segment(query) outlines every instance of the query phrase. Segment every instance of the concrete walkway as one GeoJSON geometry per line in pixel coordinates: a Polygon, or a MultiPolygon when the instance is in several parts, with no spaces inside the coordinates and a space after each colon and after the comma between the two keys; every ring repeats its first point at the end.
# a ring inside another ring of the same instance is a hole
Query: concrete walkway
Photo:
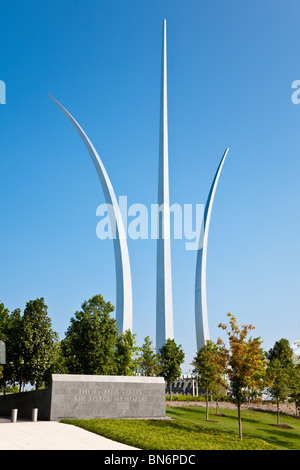
{"type": "Polygon", "coordinates": [[[23,420],[19,420],[14,424],[8,419],[0,419],[0,450],[110,450],[138,450],[138,449],[111,440],[74,426],[53,421],[39,421],[35,422],[23,420]]]}

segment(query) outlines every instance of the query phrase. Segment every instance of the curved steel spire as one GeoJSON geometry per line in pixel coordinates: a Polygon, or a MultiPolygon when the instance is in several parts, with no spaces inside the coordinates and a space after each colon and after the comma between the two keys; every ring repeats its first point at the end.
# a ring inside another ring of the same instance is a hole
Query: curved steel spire
{"type": "Polygon", "coordinates": [[[98,154],[93,145],[81,127],[68,111],[54,98],[48,92],[48,96],[54,101],[67,117],[73,125],[84,143],[91,157],[98,175],[105,197],[106,203],[113,208],[113,212],[109,211],[111,218],[112,225],[116,223],[116,233],[114,239],[115,264],[116,268],[116,315],[117,325],[120,333],[128,330],[132,330],[132,292],[131,273],[128,249],[125,231],[118,203],[110,180],[103,164],[98,154]]]}
{"type": "Polygon", "coordinates": [[[197,255],[196,270],[195,295],[195,312],[196,332],[197,350],[199,350],[206,342],[209,338],[209,332],[207,312],[206,280],[206,268],[207,250],[209,226],[214,198],[221,171],[229,149],[227,148],[221,160],[212,183],[205,207],[197,255]]]}

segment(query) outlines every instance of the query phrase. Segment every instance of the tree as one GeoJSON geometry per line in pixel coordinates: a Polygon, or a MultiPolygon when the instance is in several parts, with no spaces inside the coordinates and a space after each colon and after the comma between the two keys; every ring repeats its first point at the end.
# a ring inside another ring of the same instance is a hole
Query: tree
{"type": "Polygon", "coordinates": [[[220,382],[219,381],[215,382],[214,381],[210,384],[208,389],[209,393],[214,401],[216,402],[216,414],[218,417],[219,411],[219,401],[223,398],[227,396],[227,392],[228,386],[226,382],[226,380],[220,382]]]}
{"type": "Polygon", "coordinates": [[[131,330],[127,330],[119,335],[116,340],[115,359],[116,375],[120,375],[131,376],[136,374],[137,363],[136,354],[139,348],[136,345],[136,335],[132,334],[131,330]]]}
{"type": "Polygon", "coordinates": [[[272,363],[274,359],[279,359],[283,366],[287,365],[288,366],[292,364],[293,360],[293,350],[290,346],[290,344],[288,340],[283,338],[278,341],[276,341],[273,347],[266,354],[268,360],[272,363]]]}
{"type": "Polygon", "coordinates": [[[159,375],[164,377],[166,381],[170,387],[170,399],[172,402],[172,391],[171,382],[172,382],[178,379],[182,372],[181,369],[181,364],[183,363],[185,355],[180,344],[177,346],[174,339],[167,339],[164,345],[160,348],[159,353],[159,375]]]}
{"type": "Polygon", "coordinates": [[[193,373],[197,376],[199,386],[205,390],[206,396],[206,420],[208,420],[209,414],[209,387],[211,387],[215,384],[220,384],[225,386],[224,379],[226,363],[226,351],[220,339],[216,344],[210,340],[207,340],[205,345],[199,349],[192,363],[194,367],[193,373]]]}
{"type": "MultiPolygon", "coordinates": [[[[9,316],[9,310],[5,307],[3,303],[0,303],[0,340],[4,342],[6,345],[7,341],[7,327],[9,316]]],[[[4,366],[0,364],[0,384],[3,388],[5,394],[6,386],[6,379],[5,368],[4,366]]]]}
{"type": "Polygon", "coordinates": [[[47,314],[47,307],[44,302],[43,298],[27,302],[23,317],[19,308],[10,313],[1,303],[0,308],[0,337],[5,338],[6,346],[6,363],[3,369],[3,374],[2,381],[4,393],[5,393],[7,384],[14,384],[18,382],[20,391],[25,388],[26,383],[36,384],[36,388],[42,385],[45,379],[45,375],[53,363],[55,353],[58,343],[58,337],[51,327],[51,322],[47,314]]]}
{"type": "Polygon", "coordinates": [[[229,328],[223,324],[218,325],[227,332],[229,343],[229,349],[227,349],[227,372],[230,384],[229,393],[231,400],[236,404],[238,409],[239,435],[240,439],[242,438],[241,404],[246,402],[249,395],[249,390],[256,390],[261,388],[264,382],[266,365],[265,357],[261,348],[261,342],[260,338],[253,338],[246,339],[250,330],[255,328],[251,325],[242,325],[241,329],[238,327],[236,319],[232,314],[228,313],[229,321],[229,328]]]}
{"type": "Polygon", "coordinates": [[[294,383],[294,387],[296,385],[293,380],[295,367],[292,360],[293,355],[293,351],[287,339],[282,338],[282,339],[276,342],[266,355],[269,362],[267,370],[269,382],[270,382],[267,391],[272,398],[276,400],[277,408],[277,425],[279,425],[280,417],[280,402],[284,402],[290,394],[291,390],[291,384],[294,383]]]}
{"type": "Polygon", "coordinates": [[[9,316],[9,310],[5,307],[3,303],[0,303],[0,339],[4,341],[6,340],[6,332],[7,324],[9,316]]]}
{"type": "Polygon", "coordinates": [[[295,404],[295,413],[297,416],[300,412],[300,364],[298,363],[294,364],[294,368],[292,376],[290,382],[290,387],[289,385],[290,391],[290,395],[293,400],[294,400],[295,404]]]}
{"type": "Polygon", "coordinates": [[[84,302],[81,307],[80,311],[75,312],[74,318],[72,317],[65,337],[61,344],[62,350],[62,354],[65,360],[65,364],[69,373],[86,374],[110,375],[114,374],[115,345],[118,332],[116,320],[110,317],[110,314],[114,309],[110,302],[106,302],[100,294],[84,302]]]}
{"type": "Polygon", "coordinates": [[[158,373],[158,355],[155,348],[153,346],[149,336],[144,338],[144,342],[140,349],[140,355],[138,359],[138,370],[142,375],[147,376],[156,376],[158,373]]]}
{"type": "Polygon", "coordinates": [[[21,391],[22,386],[24,383],[25,371],[23,345],[22,339],[23,337],[23,323],[20,309],[15,309],[9,316],[6,329],[7,338],[6,351],[7,354],[6,363],[4,370],[4,376],[5,380],[4,391],[6,388],[6,383],[12,384],[16,382],[19,383],[19,390],[21,391]]]}
{"type": "Polygon", "coordinates": [[[276,400],[277,410],[277,425],[279,425],[280,417],[280,402],[284,402],[288,398],[290,390],[289,387],[291,375],[291,366],[288,367],[283,365],[277,357],[268,365],[267,373],[270,384],[267,388],[267,391],[272,398],[276,400]]]}
{"type": "Polygon", "coordinates": [[[45,375],[54,362],[56,355],[56,350],[58,343],[58,335],[51,329],[51,321],[47,314],[47,307],[44,302],[44,298],[38,298],[38,299],[27,302],[22,319],[22,336],[20,340],[21,352],[24,362],[24,383],[29,382],[36,385],[36,389],[43,385],[45,379],[45,375]]]}

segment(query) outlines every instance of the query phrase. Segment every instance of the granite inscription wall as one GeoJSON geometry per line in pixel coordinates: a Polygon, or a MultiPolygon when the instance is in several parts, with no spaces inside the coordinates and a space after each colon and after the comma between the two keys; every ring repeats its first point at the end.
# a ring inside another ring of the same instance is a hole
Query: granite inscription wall
{"type": "Polygon", "coordinates": [[[31,418],[32,408],[39,408],[38,419],[49,420],[59,420],[63,418],[87,419],[100,418],[153,418],[166,416],[165,391],[165,383],[163,378],[157,377],[112,376],[65,374],[53,374],[50,388],[45,390],[19,393],[0,397],[0,415],[10,415],[12,409],[18,409],[18,417],[31,418]]]}

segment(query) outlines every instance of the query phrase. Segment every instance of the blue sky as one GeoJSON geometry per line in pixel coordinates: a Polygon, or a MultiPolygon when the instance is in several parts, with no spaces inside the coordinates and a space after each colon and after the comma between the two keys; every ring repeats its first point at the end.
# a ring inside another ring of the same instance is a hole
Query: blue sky
{"type": "MultiPolygon", "coordinates": [[[[207,288],[210,335],[213,340],[224,334],[217,324],[227,321],[226,312],[234,313],[239,323],[253,323],[267,350],[282,336],[291,342],[300,339],[299,254],[300,227],[299,208],[300,106],[292,103],[292,82],[300,78],[300,60],[298,52],[300,5],[296,0],[228,1],[177,0],[1,1],[0,56],[0,79],[6,83],[6,105],[0,105],[1,138],[0,143],[0,299],[11,310],[18,307],[23,310],[28,300],[44,296],[53,328],[62,338],[74,313],[84,300],[98,293],[115,303],[115,273],[112,240],[100,241],[96,235],[96,207],[105,200],[92,163],[78,135],[62,113],[47,96],[47,91],[62,103],[81,124],[101,156],[117,195],[127,195],[129,204],[140,203],[149,206],[157,200],[160,78],[163,17],[167,19],[170,202],[182,204],[204,204],[220,159],[226,147],[230,149],[219,183],[213,209],[208,243],[207,288]]],[[[185,374],[196,349],[194,318],[194,286],[196,251],[185,251],[185,240],[173,240],[172,247],[173,290],[175,340],[182,345],[186,355],[185,374]]],[[[139,345],[148,334],[155,342],[155,294],[156,244],[154,240],[129,240],[133,287],[134,315],[133,326],[139,345]]]]}

